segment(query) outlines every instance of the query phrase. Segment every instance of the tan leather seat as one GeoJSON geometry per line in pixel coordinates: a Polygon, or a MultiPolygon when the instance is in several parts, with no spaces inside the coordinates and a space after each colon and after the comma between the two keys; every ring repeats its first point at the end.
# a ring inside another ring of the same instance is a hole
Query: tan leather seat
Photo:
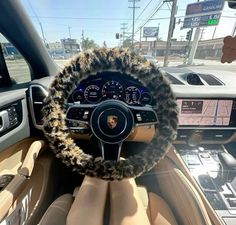
{"type": "Polygon", "coordinates": [[[55,200],[49,207],[42,218],[39,224],[42,225],[65,225],[67,216],[73,202],[73,198],[72,194],[64,194],[55,200]]]}
{"type": "MultiPolygon", "coordinates": [[[[147,214],[151,224],[154,225],[177,225],[177,223],[173,214],[171,210],[167,204],[164,199],[163,199],[159,196],[153,193],[148,193],[145,187],[138,187],[139,193],[145,208],[146,208],[147,214]]],[[[39,224],[42,225],[65,225],[66,223],[66,218],[67,216],[73,201],[73,196],[70,194],[65,194],[60,197],[53,202],[44,215],[39,224]]]]}
{"type": "Polygon", "coordinates": [[[184,225],[210,225],[212,224],[209,217],[205,207],[198,193],[194,187],[179,169],[177,169],[175,164],[166,156],[157,166],[155,171],[159,171],[156,174],[157,179],[160,189],[162,195],[168,203],[171,208],[172,209],[178,223],[184,225]]]}

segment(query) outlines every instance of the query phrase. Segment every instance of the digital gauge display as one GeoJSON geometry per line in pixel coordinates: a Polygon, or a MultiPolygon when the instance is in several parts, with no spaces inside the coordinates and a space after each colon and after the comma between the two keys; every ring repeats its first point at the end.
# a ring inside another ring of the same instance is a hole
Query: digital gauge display
{"type": "Polygon", "coordinates": [[[102,89],[102,96],[107,99],[114,99],[121,100],[123,96],[123,88],[121,84],[119,82],[115,81],[107,81],[109,82],[105,83],[102,89]]]}
{"type": "Polygon", "coordinates": [[[72,94],[72,98],[74,102],[78,102],[83,103],[84,101],[84,95],[83,91],[79,90],[77,90],[72,94]]]}
{"type": "Polygon", "coordinates": [[[134,86],[128,86],[130,87],[126,88],[125,93],[125,99],[126,103],[131,104],[135,104],[139,103],[139,101],[141,94],[138,88],[134,86]]]}
{"type": "Polygon", "coordinates": [[[84,94],[84,96],[86,100],[90,103],[96,103],[100,100],[102,96],[101,95],[100,88],[96,85],[90,85],[85,89],[84,94]]]}

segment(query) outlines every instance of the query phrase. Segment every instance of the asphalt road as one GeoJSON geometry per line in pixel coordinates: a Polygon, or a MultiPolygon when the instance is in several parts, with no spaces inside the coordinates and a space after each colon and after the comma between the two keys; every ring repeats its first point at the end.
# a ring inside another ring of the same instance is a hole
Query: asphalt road
{"type": "MultiPolygon", "coordinates": [[[[27,64],[23,59],[20,59],[16,60],[6,60],[7,66],[11,77],[14,78],[17,83],[21,83],[26,82],[30,80],[30,72],[27,64]]],[[[216,70],[229,71],[236,72],[236,62],[234,62],[230,64],[223,64],[218,61],[214,60],[201,60],[195,59],[197,60],[194,60],[195,65],[193,66],[187,66],[191,68],[196,66],[200,69],[209,70],[216,70]]],[[[169,67],[170,66],[179,66],[183,64],[183,59],[170,59],[169,67]]],[[[55,60],[56,63],[61,67],[62,67],[70,60],[55,60]]],[[[159,61],[159,65],[161,66],[163,65],[163,61],[159,61]]]]}

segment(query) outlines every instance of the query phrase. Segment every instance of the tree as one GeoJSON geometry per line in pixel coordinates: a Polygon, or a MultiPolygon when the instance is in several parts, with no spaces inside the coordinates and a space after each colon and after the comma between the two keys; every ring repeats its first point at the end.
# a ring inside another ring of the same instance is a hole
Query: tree
{"type": "Polygon", "coordinates": [[[85,50],[89,49],[94,48],[94,49],[99,47],[95,42],[94,40],[88,38],[84,38],[86,39],[83,39],[81,45],[82,45],[82,49],[85,50]]]}
{"type": "Polygon", "coordinates": [[[131,48],[132,47],[132,43],[131,39],[127,39],[123,41],[122,47],[127,48],[131,48]]]}

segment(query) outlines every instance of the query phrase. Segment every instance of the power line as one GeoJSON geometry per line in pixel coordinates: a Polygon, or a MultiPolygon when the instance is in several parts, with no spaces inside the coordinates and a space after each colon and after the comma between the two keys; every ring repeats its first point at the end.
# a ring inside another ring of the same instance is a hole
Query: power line
{"type": "Polygon", "coordinates": [[[39,23],[42,36],[45,47],[46,45],[46,39],[44,34],[43,27],[41,21],[40,21],[38,16],[35,11],[30,1],[31,0],[27,0],[28,3],[30,7],[38,22],[39,23]]]}
{"type": "Polygon", "coordinates": [[[150,15],[148,19],[146,19],[146,21],[140,26],[139,27],[135,32],[135,34],[140,31],[140,28],[141,30],[143,26],[144,27],[156,13],[159,9],[163,6],[164,2],[160,1],[159,4],[154,10],[151,16],[150,15]]]}
{"type": "MultiPolygon", "coordinates": [[[[150,0],[148,3],[141,12],[136,19],[135,22],[139,19],[144,12],[153,0],[150,0]]],[[[132,27],[132,24],[128,29],[129,31],[132,27]]]]}
{"type": "Polygon", "coordinates": [[[141,16],[150,4],[153,0],[150,0],[148,3],[138,16],[135,21],[137,21],[141,16]]]}
{"type": "MultiPolygon", "coordinates": [[[[38,17],[36,18],[49,19],[64,19],[62,20],[66,19],[81,20],[109,20],[107,21],[114,20],[118,21],[121,20],[133,20],[129,18],[109,18],[103,17],[105,18],[101,17],[70,17],[54,16],[37,16],[38,17]]],[[[29,16],[32,18],[36,17],[36,16],[29,16]]]]}
{"type": "Polygon", "coordinates": [[[122,28],[121,26],[122,36],[122,45],[124,43],[124,39],[126,34],[127,27],[127,23],[121,23],[122,28]]]}

